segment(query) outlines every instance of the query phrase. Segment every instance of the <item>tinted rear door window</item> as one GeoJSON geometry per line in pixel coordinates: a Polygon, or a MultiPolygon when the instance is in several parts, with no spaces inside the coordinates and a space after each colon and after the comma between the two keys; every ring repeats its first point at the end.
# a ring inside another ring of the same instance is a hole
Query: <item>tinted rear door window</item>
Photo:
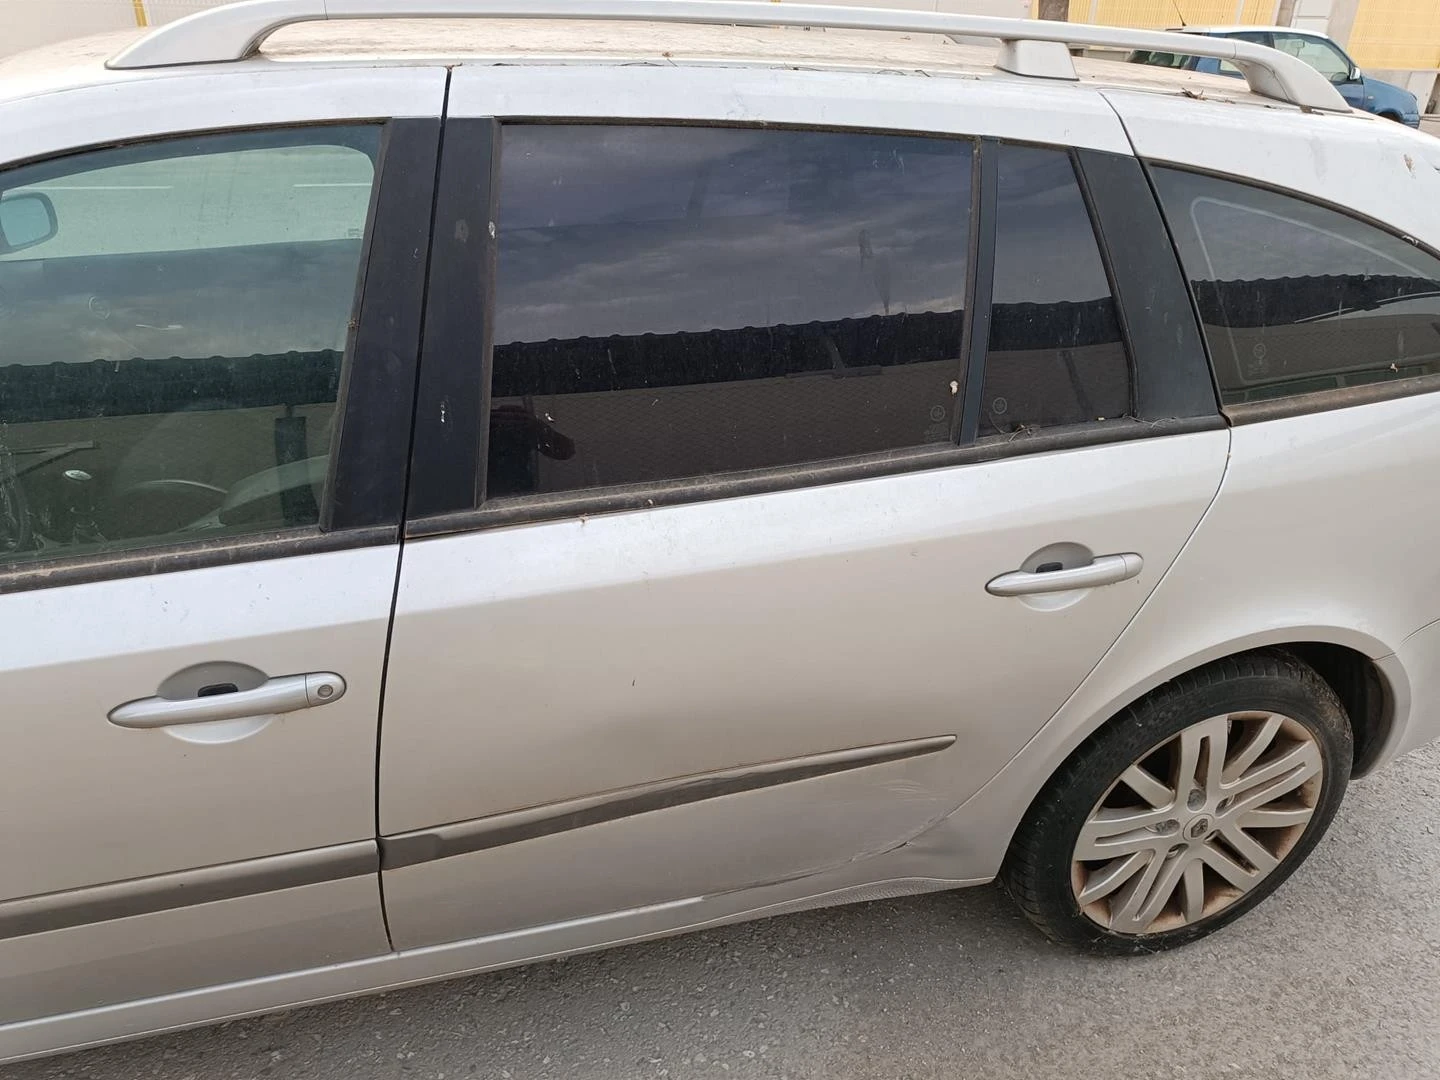
{"type": "Polygon", "coordinates": [[[949,441],[964,322],[974,144],[969,140],[865,134],[662,126],[506,126],[502,143],[488,495],[542,493],[709,475],[949,441]]]}
{"type": "Polygon", "coordinates": [[[1070,157],[1064,151],[1002,144],[999,152],[997,220],[992,317],[980,416],[981,435],[1115,418],[1132,414],[1130,366],[1111,289],[1085,201],[1070,157]]]}

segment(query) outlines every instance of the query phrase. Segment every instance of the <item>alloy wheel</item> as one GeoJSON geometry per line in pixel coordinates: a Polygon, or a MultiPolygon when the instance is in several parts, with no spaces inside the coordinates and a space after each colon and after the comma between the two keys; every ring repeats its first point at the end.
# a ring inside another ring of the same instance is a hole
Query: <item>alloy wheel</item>
{"type": "Polygon", "coordinates": [[[1300,722],[1273,712],[1237,712],[1212,717],[1187,728],[1149,750],[1124,770],[1087,815],[1073,850],[1071,878],[1075,900],[1085,916],[1114,934],[1132,935],[1156,934],[1206,920],[1238,900],[1279,867],[1304,833],[1316,809],[1324,777],[1324,761],[1316,738],[1300,722]]]}

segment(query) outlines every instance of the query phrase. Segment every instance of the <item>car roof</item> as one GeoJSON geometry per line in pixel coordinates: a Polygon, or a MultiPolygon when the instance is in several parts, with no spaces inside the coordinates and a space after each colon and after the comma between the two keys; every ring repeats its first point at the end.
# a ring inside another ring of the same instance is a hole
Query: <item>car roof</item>
{"type": "MultiPolygon", "coordinates": [[[[217,64],[114,71],[104,63],[145,33],[125,31],[66,41],[0,60],[0,102],[91,86],[211,71],[254,70],[270,65],[306,63],[352,66],[461,62],[517,64],[575,63],[625,65],[776,67],[1033,82],[1033,78],[1008,74],[995,69],[996,45],[985,40],[963,45],[943,35],[857,30],[719,26],[629,22],[395,19],[302,24],[278,30],[254,59],[217,64]]],[[[1284,108],[1291,107],[1249,92],[1241,81],[1216,76],[1076,56],[1075,65],[1082,87],[1131,89],[1284,108]]]]}

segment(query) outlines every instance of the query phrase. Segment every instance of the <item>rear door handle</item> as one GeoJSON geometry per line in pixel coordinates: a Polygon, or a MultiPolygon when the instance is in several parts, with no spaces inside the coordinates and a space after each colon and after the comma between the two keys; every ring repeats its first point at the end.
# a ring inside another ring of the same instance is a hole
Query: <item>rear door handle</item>
{"type": "Polygon", "coordinates": [[[272,678],[258,687],[178,700],[156,697],[140,699],[117,706],[108,715],[109,722],[118,726],[133,729],[150,729],[285,713],[325,705],[340,699],[346,691],[345,679],[328,671],[272,678]]]}
{"type": "Polygon", "coordinates": [[[1072,591],[1117,583],[1137,576],[1143,568],[1142,556],[1133,553],[1096,556],[1090,563],[1072,568],[1046,571],[1014,571],[1000,575],[987,583],[986,590],[993,595],[1006,597],[1072,591]]]}

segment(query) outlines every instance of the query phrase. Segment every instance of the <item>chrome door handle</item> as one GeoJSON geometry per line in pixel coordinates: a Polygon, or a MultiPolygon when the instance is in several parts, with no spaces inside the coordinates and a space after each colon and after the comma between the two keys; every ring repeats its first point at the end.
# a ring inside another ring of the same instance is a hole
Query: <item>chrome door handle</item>
{"type": "Polygon", "coordinates": [[[987,583],[986,590],[993,595],[1005,597],[1071,591],[1112,584],[1137,576],[1143,568],[1143,558],[1134,552],[1095,557],[1089,564],[1066,569],[1048,571],[1014,571],[1000,575],[987,583]]]}
{"type": "Polygon", "coordinates": [[[328,671],[272,678],[258,687],[178,700],[156,697],[140,699],[117,706],[108,715],[109,722],[118,726],[133,729],[149,729],[285,713],[325,705],[338,700],[346,691],[345,679],[328,671]]]}

